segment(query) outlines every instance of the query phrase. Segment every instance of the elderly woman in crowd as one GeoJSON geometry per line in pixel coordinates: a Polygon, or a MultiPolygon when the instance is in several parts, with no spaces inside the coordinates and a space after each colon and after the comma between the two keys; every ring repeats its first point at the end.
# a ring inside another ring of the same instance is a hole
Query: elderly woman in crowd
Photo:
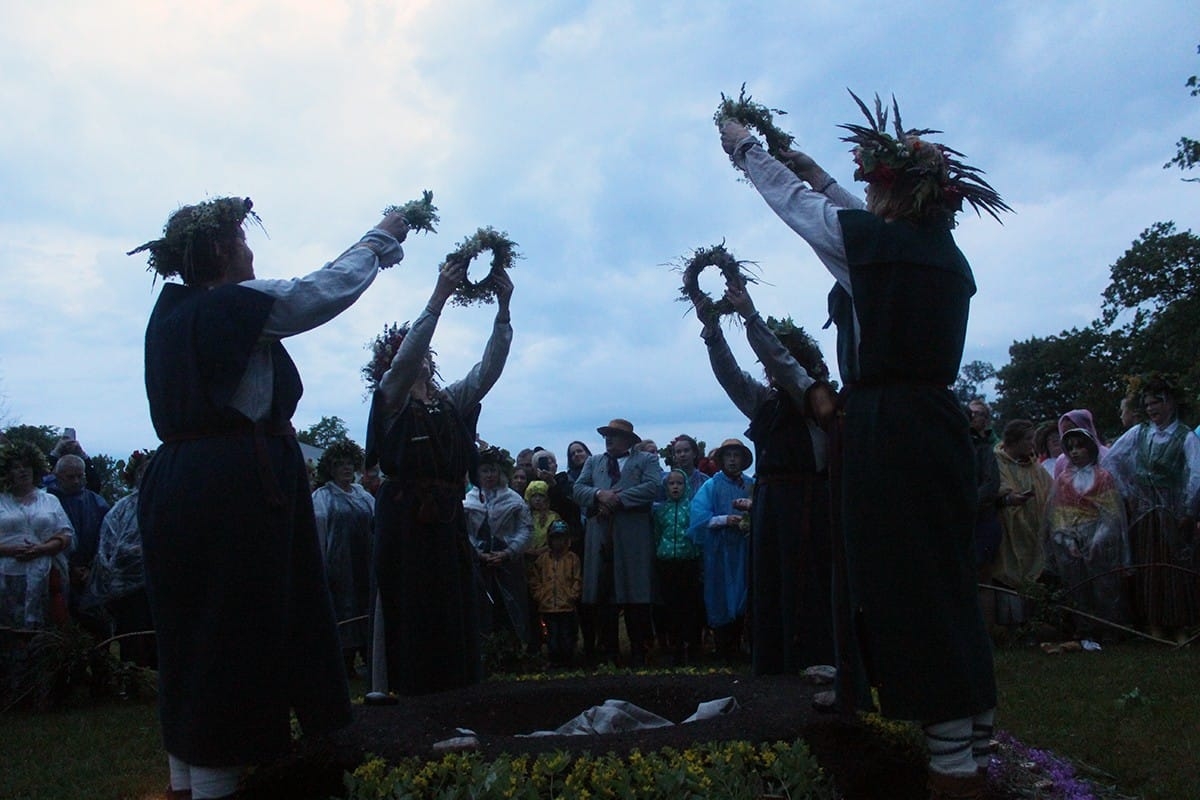
{"type": "Polygon", "coordinates": [[[40,629],[66,623],[67,553],[73,544],[73,529],[59,501],[40,489],[41,477],[49,471],[45,455],[33,444],[17,441],[0,447],[0,626],[21,629],[40,629]]]}
{"type": "Polygon", "coordinates": [[[509,466],[507,454],[497,448],[492,447],[479,452],[478,486],[468,491],[463,501],[469,538],[478,556],[482,581],[478,592],[481,614],[481,629],[486,635],[510,629],[525,647],[536,641],[531,628],[527,581],[524,553],[530,542],[533,530],[531,511],[524,498],[508,486],[504,473],[509,466]]]}
{"type": "Polygon", "coordinates": [[[373,633],[372,682],[375,693],[423,694],[477,683],[482,677],[479,618],[475,600],[477,556],[468,539],[463,500],[469,473],[478,482],[475,425],[483,399],[502,374],[512,340],[509,310],[513,284],[504,271],[492,273],[499,305],[482,359],[462,380],[440,387],[430,345],[444,305],[467,275],[467,263],[452,259],[441,266],[432,296],[411,328],[393,327],[376,341],[376,369],[368,380],[374,392],[367,441],[367,466],[378,463],[386,478],[376,494],[376,541],[373,558],[378,594],[373,633]]]}
{"type": "Polygon", "coordinates": [[[258,280],[243,226],[246,218],[258,219],[248,198],[221,197],[181,208],[170,215],[162,236],[130,252],[149,252],[149,266],[163,279],[180,278],[182,283],[165,283],[149,319],[145,340],[145,379],[152,422],[162,442],[143,479],[139,509],[148,591],[158,642],[160,716],[173,793],[198,799],[233,795],[245,766],[274,759],[292,744],[291,710],[307,734],[328,732],[350,722],[349,697],[329,594],[318,547],[307,469],[290,421],[304,388],[282,340],[318,327],[348,308],[373,282],[380,269],[400,262],[407,226],[400,214],[390,214],[324,268],[294,280],[258,280]]]}
{"type": "Polygon", "coordinates": [[[1200,618],[1196,550],[1196,523],[1200,502],[1200,440],[1179,418],[1181,395],[1172,379],[1157,373],[1133,379],[1129,394],[1145,411],[1146,420],[1128,429],[1101,459],[1101,465],[1113,474],[1127,504],[1132,564],[1135,568],[1131,601],[1135,620],[1154,635],[1172,637],[1185,641],[1200,618]]]}
{"type": "Polygon", "coordinates": [[[312,494],[318,541],[322,554],[338,627],[339,638],[348,675],[355,675],[355,657],[361,652],[366,664],[368,636],[367,619],[370,596],[370,559],[375,499],[365,488],[355,482],[356,471],[362,468],[364,456],[362,449],[353,441],[343,440],[331,444],[322,454],[317,465],[318,479],[324,483],[312,494]]]}

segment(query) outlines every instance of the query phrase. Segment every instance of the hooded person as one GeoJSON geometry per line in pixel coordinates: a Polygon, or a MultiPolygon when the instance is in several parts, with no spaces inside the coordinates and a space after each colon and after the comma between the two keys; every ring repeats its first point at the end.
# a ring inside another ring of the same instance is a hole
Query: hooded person
{"type": "Polygon", "coordinates": [[[854,153],[856,179],[867,183],[866,203],[843,188],[807,154],[786,148],[773,158],[742,123],[720,120],[721,146],[748,177],[770,208],[809,245],[836,282],[829,296],[830,317],[837,327],[837,356],[844,390],[834,486],[835,537],[843,537],[844,557],[835,559],[838,618],[838,703],[844,707],[874,708],[870,686],[877,688],[880,711],[887,717],[922,720],[930,750],[928,781],[933,797],[981,798],[994,723],[996,692],[991,646],[977,596],[973,540],[977,494],[967,420],[949,388],[959,374],[975,278],[951,233],[964,202],[995,217],[1010,208],[960,153],[925,137],[937,131],[903,128],[896,101],[887,112],[877,97],[874,113],[854,95],[868,124],[843,124],[854,153]]]}
{"type": "Polygon", "coordinates": [[[700,487],[692,499],[688,535],[703,552],[704,597],[708,623],[713,630],[718,653],[730,663],[741,659],[741,642],[748,599],[749,517],[747,512],[755,481],[743,473],[753,462],[752,452],[739,439],[727,439],[715,450],[714,457],[721,469],[700,487]]]}
{"type": "MultiPolygon", "coordinates": [[[[1091,431],[1081,427],[1065,430],[1061,439],[1068,464],[1055,479],[1046,512],[1045,543],[1046,570],[1056,577],[1066,591],[1073,607],[1110,622],[1124,624],[1128,618],[1127,598],[1124,591],[1125,579],[1121,569],[1131,563],[1123,502],[1114,476],[1100,465],[1100,446],[1091,431]]],[[[1073,635],[1101,638],[1106,634],[1103,628],[1083,617],[1069,618],[1073,635]]]]}
{"type": "MultiPolygon", "coordinates": [[[[1068,430],[1081,429],[1087,432],[1098,449],[1098,460],[1102,460],[1107,455],[1109,448],[1096,430],[1092,413],[1087,409],[1074,409],[1062,414],[1057,423],[1060,442],[1068,430]]],[[[1055,458],[1052,475],[1056,478],[1068,466],[1070,462],[1064,448],[1062,453],[1055,458]]]]}

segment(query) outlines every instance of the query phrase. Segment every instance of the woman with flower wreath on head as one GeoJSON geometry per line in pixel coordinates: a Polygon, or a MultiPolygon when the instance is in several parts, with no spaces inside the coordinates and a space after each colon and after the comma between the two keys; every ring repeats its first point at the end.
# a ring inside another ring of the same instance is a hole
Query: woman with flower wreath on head
{"type": "Polygon", "coordinates": [[[258,279],[243,227],[247,217],[258,222],[249,198],[221,197],[181,208],[170,215],[162,236],[130,252],[148,251],[150,268],[165,279],[179,277],[183,283],[165,283],[151,315],[145,337],[145,378],[152,421],[162,443],[143,478],[139,507],[148,592],[158,642],[160,719],[171,771],[171,797],[209,798],[233,795],[244,767],[276,758],[291,745],[291,710],[306,734],[328,732],[350,722],[348,689],[317,537],[307,470],[290,421],[302,393],[301,379],[281,340],[323,325],[349,307],[372,284],[379,270],[399,262],[408,227],[400,213],[390,214],[324,268],[292,280],[258,279]]]}
{"type": "MultiPolygon", "coordinates": [[[[67,554],[73,544],[74,530],[58,498],[40,488],[42,477],[50,470],[45,455],[35,444],[18,440],[0,445],[0,627],[29,631],[65,626],[69,620],[66,596],[68,581],[67,554]]],[[[0,642],[0,694],[6,693],[20,663],[24,646],[6,638],[0,642]]]]}
{"type": "Polygon", "coordinates": [[[1200,514],[1200,439],[1179,419],[1189,393],[1180,390],[1171,376],[1153,373],[1132,378],[1128,395],[1144,410],[1146,419],[1127,430],[1101,459],[1101,465],[1114,476],[1127,506],[1131,562],[1134,569],[1131,598],[1134,620],[1154,636],[1186,641],[1200,618],[1200,581],[1196,576],[1197,519],[1200,514]]]}
{"type": "Polygon", "coordinates": [[[435,288],[424,310],[410,328],[391,328],[391,335],[378,338],[368,380],[373,396],[367,439],[367,466],[380,465],[385,478],[376,495],[376,539],[373,562],[378,592],[373,634],[372,679],[373,692],[417,695],[475,684],[482,678],[479,616],[475,601],[477,557],[469,541],[463,501],[468,476],[478,486],[475,426],[482,400],[501,375],[513,337],[508,308],[514,285],[503,270],[494,275],[498,308],[491,334],[482,358],[462,380],[440,387],[430,345],[442,309],[466,275],[467,261],[451,258],[441,266],[435,288]]]}
{"type": "Polygon", "coordinates": [[[760,675],[797,674],[808,666],[833,664],[834,656],[831,593],[832,564],[826,430],[834,410],[835,396],[828,383],[828,371],[817,343],[790,319],[761,318],[743,281],[729,280],[724,299],[743,319],[748,340],[765,370],[766,384],[740,369],[722,333],[718,318],[702,297],[695,303],[697,316],[705,323],[702,332],[715,377],[740,411],[751,421],[747,434],[757,451],[751,526],[749,623],[753,672],[760,675]]]}
{"type": "MultiPolygon", "coordinates": [[[[138,514],[141,480],[154,454],[153,450],[138,450],[131,453],[121,473],[122,481],[133,490],[113,505],[101,523],[97,554],[79,607],[86,612],[89,608],[103,607],[112,620],[112,634],[117,636],[152,631],[154,627],[146,591],[142,536],[138,524],[138,514]]],[[[151,635],[133,635],[118,639],[121,660],[152,669],[157,668],[155,637],[151,635]]]]}
{"type": "Polygon", "coordinates": [[[350,677],[356,674],[355,659],[360,652],[368,664],[368,627],[366,618],[370,603],[370,567],[375,499],[364,487],[355,482],[355,474],[363,467],[364,453],[357,443],[347,439],[334,442],[325,449],[317,463],[317,476],[321,484],[312,494],[318,540],[330,589],[346,671],[350,677]]]}
{"type": "Polygon", "coordinates": [[[855,97],[870,125],[846,125],[857,163],[855,178],[867,182],[866,204],[841,187],[807,155],[789,149],[781,154],[789,166],[769,155],[743,125],[727,119],[721,125],[722,146],[780,218],[807,242],[836,281],[828,302],[838,333],[838,362],[845,391],[834,511],[844,550],[844,586],[838,585],[838,703],[844,708],[873,706],[868,686],[875,684],[884,716],[922,721],[931,753],[929,781],[934,798],[982,797],[996,702],[991,646],[979,608],[972,541],[976,492],[967,421],[949,387],[957,379],[975,281],[950,232],[964,200],[993,215],[1009,207],[955,151],[922,138],[933,130],[903,130],[895,102],[894,135],[878,100],[874,115],[855,97]]]}

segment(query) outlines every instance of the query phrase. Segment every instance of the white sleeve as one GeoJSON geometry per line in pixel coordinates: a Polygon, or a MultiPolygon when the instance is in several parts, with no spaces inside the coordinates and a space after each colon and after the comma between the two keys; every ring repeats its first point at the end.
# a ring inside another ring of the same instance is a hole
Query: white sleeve
{"type": "Polygon", "coordinates": [[[734,156],[735,162],[744,167],[748,176],[765,201],[780,218],[809,244],[830,273],[850,293],[849,270],[838,213],[841,208],[863,209],[862,202],[835,183],[823,194],[809,189],[791,170],[767,153],[753,138],[740,142],[734,156]]]}
{"type": "Polygon", "coordinates": [[[260,336],[267,340],[278,340],[315,328],[329,321],[346,309],[371,285],[381,267],[390,266],[402,260],[403,252],[398,240],[383,231],[374,228],[332,262],[304,277],[289,279],[253,279],[239,284],[264,293],[275,299],[260,336]]]}

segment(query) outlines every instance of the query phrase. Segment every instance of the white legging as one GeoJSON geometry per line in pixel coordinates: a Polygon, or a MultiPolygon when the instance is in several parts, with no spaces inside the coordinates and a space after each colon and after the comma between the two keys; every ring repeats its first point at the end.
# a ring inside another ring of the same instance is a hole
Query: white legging
{"type": "Polygon", "coordinates": [[[176,791],[190,790],[193,800],[215,799],[229,796],[235,793],[241,776],[244,771],[244,767],[206,767],[191,765],[168,753],[171,789],[176,791]]]}

